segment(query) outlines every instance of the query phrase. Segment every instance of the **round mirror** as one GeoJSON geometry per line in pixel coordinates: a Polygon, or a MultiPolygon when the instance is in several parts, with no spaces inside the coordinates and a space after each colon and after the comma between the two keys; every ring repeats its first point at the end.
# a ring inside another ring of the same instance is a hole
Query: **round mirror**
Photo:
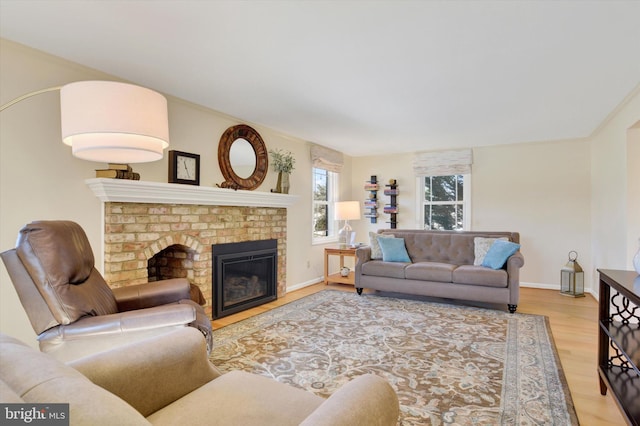
{"type": "Polygon", "coordinates": [[[248,125],[236,125],[227,129],[221,137],[218,148],[218,160],[225,182],[217,186],[225,188],[254,190],[265,180],[268,167],[268,155],[264,142],[258,133],[248,125]]]}
{"type": "Polygon", "coordinates": [[[231,144],[230,153],[230,162],[234,171],[240,178],[247,179],[253,174],[256,164],[256,155],[251,144],[246,139],[238,138],[231,144]]]}

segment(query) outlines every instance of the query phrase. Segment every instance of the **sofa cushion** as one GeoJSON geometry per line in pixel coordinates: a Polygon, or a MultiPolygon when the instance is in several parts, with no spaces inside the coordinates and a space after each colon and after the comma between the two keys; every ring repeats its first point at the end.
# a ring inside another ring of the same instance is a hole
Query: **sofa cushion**
{"type": "Polygon", "coordinates": [[[383,257],[383,261],[388,262],[411,262],[411,259],[408,254],[405,245],[404,239],[400,238],[381,238],[379,242],[383,257]]]}
{"type": "Polygon", "coordinates": [[[502,269],[495,270],[481,266],[467,265],[462,265],[455,269],[452,274],[453,283],[484,286],[506,288],[508,285],[508,275],[506,271],[502,269]]]}
{"type": "Polygon", "coordinates": [[[378,260],[374,260],[364,263],[362,266],[362,274],[367,275],[394,278],[398,278],[405,279],[405,269],[409,263],[391,262],[386,262],[378,260]]]}
{"type": "Polygon", "coordinates": [[[153,425],[203,424],[216,425],[298,425],[311,413],[323,403],[325,399],[308,392],[276,381],[272,379],[240,371],[231,371],[197,389],[184,397],[151,415],[147,418],[153,425]],[[215,405],[216,410],[203,410],[202,406],[215,405]]]}
{"type": "Polygon", "coordinates": [[[520,245],[515,243],[498,240],[494,242],[483,260],[482,265],[494,269],[499,269],[503,267],[508,258],[519,250],[520,245]]]}
{"type": "Polygon", "coordinates": [[[480,237],[474,237],[474,252],[475,258],[473,264],[477,266],[481,265],[487,253],[494,242],[498,239],[505,241],[509,241],[507,237],[494,238],[480,237]]]}
{"type": "Polygon", "coordinates": [[[405,278],[418,280],[442,282],[452,282],[452,272],[456,269],[456,265],[433,262],[419,262],[407,266],[405,270],[405,278]]]}
{"type": "Polygon", "coordinates": [[[396,237],[392,234],[378,234],[374,232],[369,232],[371,252],[371,260],[382,260],[382,252],[377,238],[392,238],[396,237]]]}

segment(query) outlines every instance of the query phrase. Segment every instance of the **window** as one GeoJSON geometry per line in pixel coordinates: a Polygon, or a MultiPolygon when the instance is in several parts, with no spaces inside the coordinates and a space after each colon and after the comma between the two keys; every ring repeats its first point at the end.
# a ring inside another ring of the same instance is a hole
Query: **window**
{"type": "Polygon", "coordinates": [[[421,210],[422,224],[424,229],[439,230],[461,230],[468,229],[469,213],[469,198],[464,192],[468,192],[470,175],[460,175],[432,176],[424,176],[419,178],[421,181],[421,194],[422,202],[420,206],[421,210]]]}
{"type": "Polygon", "coordinates": [[[333,215],[334,202],[337,200],[337,178],[338,174],[321,168],[313,168],[313,176],[312,180],[313,186],[313,214],[313,243],[325,242],[337,238],[337,229],[333,215]]]}

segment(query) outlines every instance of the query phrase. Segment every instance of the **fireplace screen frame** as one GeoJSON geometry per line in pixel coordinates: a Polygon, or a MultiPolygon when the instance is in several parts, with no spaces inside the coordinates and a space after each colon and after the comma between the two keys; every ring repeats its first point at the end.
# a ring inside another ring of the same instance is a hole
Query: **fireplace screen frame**
{"type": "Polygon", "coordinates": [[[217,319],[261,305],[277,299],[277,271],[278,267],[277,244],[277,239],[271,239],[234,243],[212,244],[213,264],[212,278],[213,294],[213,303],[212,318],[217,319]],[[222,283],[224,278],[225,267],[237,263],[249,261],[259,261],[266,260],[272,263],[265,277],[267,281],[265,294],[225,306],[226,302],[222,283]]]}

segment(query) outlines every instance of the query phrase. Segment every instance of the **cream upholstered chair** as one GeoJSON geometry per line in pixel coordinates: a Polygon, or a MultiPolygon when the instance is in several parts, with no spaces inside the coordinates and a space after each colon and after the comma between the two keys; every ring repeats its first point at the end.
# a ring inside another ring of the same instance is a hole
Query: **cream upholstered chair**
{"type": "Polygon", "coordinates": [[[202,307],[190,299],[190,285],[186,279],[174,279],[139,285],[111,289],[94,266],[94,256],[88,240],[83,230],[77,223],[69,221],[36,221],[25,226],[20,230],[16,248],[0,253],[23,306],[38,337],[40,349],[64,361],[75,359],[119,345],[161,334],[186,326],[197,327],[202,333],[209,348],[211,344],[211,324],[202,307]]]}
{"type": "Polygon", "coordinates": [[[208,361],[204,340],[193,328],[186,327],[169,333],[122,346],[65,364],[10,337],[0,333],[0,403],[68,403],[70,425],[172,425],[245,426],[249,425],[278,426],[396,426],[399,414],[398,399],[391,386],[383,378],[370,374],[359,376],[341,387],[326,400],[314,394],[259,375],[238,371],[222,374],[208,361]]]}

